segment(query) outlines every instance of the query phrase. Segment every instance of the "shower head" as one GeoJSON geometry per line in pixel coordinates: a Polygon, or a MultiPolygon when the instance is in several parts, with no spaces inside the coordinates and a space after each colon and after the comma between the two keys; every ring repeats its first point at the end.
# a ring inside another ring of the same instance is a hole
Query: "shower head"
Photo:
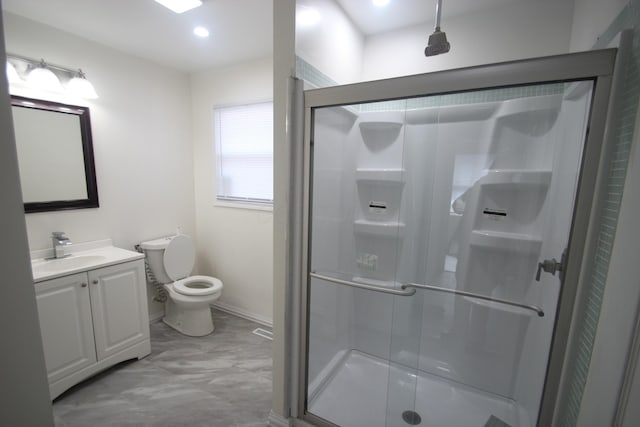
{"type": "Polygon", "coordinates": [[[449,52],[450,48],[450,45],[446,37],[446,33],[441,31],[440,26],[442,4],[442,0],[437,0],[436,5],[436,17],[435,28],[434,33],[429,36],[427,48],[426,46],[425,51],[425,56],[432,56],[449,52]]]}
{"type": "Polygon", "coordinates": [[[450,44],[447,40],[445,32],[440,31],[440,27],[436,27],[434,33],[430,35],[428,40],[428,44],[424,52],[427,57],[445,53],[449,52],[450,48],[450,44]]]}

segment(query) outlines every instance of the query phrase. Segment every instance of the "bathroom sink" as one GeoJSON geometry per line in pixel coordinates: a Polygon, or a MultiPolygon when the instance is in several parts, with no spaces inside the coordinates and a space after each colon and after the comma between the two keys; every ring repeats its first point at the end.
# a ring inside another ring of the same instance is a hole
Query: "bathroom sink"
{"type": "Polygon", "coordinates": [[[107,259],[107,257],[102,255],[72,255],[68,257],[57,259],[49,259],[41,260],[32,264],[32,269],[34,273],[48,273],[61,272],[92,266],[101,263],[107,259]]]}
{"type": "Polygon", "coordinates": [[[98,241],[78,243],[73,245],[71,249],[71,255],[64,258],[54,259],[50,258],[53,251],[49,249],[36,250],[31,252],[31,265],[34,282],[37,283],[46,280],[105,267],[139,259],[143,259],[144,255],[141,253],[119,248],[112,246],[111,239],[107,239],[98,241]]]}

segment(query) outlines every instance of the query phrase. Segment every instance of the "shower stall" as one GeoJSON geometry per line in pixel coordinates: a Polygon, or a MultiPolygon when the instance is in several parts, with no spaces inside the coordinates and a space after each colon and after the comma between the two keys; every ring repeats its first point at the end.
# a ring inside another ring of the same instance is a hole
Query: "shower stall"
{"type": "Polygon", "coordinates": [[[305,92],[304,214],[299,323],[299,417],[315,424],[349,427],[399,427],[409,425],[447,427],[528,427],[547,424],[552,416],[579,275],[583,269],[596,182],[615,50],[602,51],[514,62],[305,92]]]}

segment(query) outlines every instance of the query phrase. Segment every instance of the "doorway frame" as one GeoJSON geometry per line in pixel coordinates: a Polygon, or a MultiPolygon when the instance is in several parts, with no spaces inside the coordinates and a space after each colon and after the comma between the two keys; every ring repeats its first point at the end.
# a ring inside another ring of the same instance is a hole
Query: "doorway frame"
{"type": "Polygon", "coordinates": [[[305,121],[303,130],[300,125],[293,145],[300,148],[294,162],[292,178],[302,184],[293,207],[300,220],[292,233],[290,244],[300,249],[292,252],[292,264],[297,265],[289,292],[293,304],[285,332],[291,339],[291,359],[289,376],[291,391],[291,417],[295,420],[294,425],[306,425],[331,426],[326,421],[306,412],[309,294],[310,213],[312,161],[313,109],[324,107],[393,100],[527,85],[589,80],[594,81],[594,87],[569,239],[564,281],[560,291],[555,323],[537,425],[545,426],[553,424],[557,406],[574,316],[576,297],[590,272],[596,240],[597,213],[603,197],[610,147],[604,139],[617,53],[616,48],[505,62],[361,83],[307,90],[303,94],[303,107],[292,113],[295,122],[305,121]],[[302,163],[299,169],[294,163],[302,163]]]}

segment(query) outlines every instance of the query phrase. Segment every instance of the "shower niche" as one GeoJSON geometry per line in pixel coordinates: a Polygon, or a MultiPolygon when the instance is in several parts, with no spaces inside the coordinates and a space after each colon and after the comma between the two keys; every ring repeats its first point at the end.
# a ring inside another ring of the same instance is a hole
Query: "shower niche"
{"type": "Polygon", "coordinates": [[[486,163],[486,171],[463,196],[466,198],[462,214],[460,251],[456,276],[458,288],[508,299],[522,300],[531,286],[542,246],[542,232],[545,225],[545,204],[552,179],[553,147],[557,141],[551,131],[558,117],[563,95],[549,95],[532,98],[518,99],[503,102],[494,119],[486,163]]]}
{"type": "Polygon", "coordinates": [[[355,249],[355,280],[373,283],[384,286],[391,286],[395,285],[396,264],[399,250],[398,246],[405,236],[406,226],[401,214],[401,208],[405,192],[405,170],[403,166],[403,149],[404,131],[403,115],[400,111],[360,113],[353,137],[356,141],[355,170],[356,193],[353,226],[355,249]]]}

